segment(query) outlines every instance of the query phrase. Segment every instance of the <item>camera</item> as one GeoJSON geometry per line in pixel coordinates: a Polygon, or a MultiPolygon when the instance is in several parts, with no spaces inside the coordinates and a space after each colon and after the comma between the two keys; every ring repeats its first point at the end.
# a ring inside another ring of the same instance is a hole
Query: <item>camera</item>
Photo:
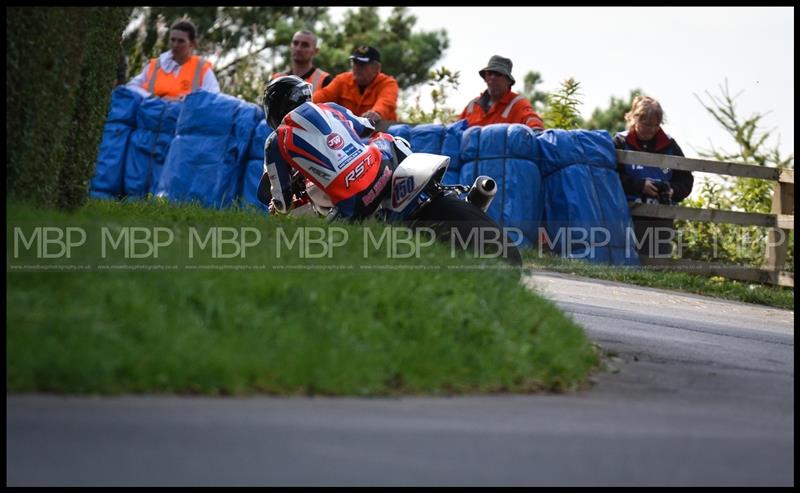
{"type": "Polygon", "coordinates": [[[658,190],[658,200],[660,204],[671,205],[670,190],[671,188],[668,182],[654,182],[654,184],[658,190]]]}

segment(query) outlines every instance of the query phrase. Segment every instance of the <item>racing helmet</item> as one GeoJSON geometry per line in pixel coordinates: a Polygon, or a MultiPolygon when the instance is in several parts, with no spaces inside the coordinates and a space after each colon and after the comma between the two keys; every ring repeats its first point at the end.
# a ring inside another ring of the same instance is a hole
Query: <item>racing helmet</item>
{"type": "Polygon", "coordinates": [[[263,100],[263,108],[265,112],[267,122],[273,130],[277,129],[284,117],[290,112],[305,102],[311,101],[311,86],[302,79],[294,75],[288,75],[275,78],[268,83],[263,100]]]}

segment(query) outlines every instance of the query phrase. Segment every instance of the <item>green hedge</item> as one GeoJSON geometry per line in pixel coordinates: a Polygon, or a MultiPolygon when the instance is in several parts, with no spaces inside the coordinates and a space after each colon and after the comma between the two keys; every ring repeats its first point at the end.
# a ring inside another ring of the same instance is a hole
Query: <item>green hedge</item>
{"type": "Polygon", "coordinates": [[[114,80],[122,32],[131,13],[132,7],[54,8],[32,8],[14,7],[7,10],[7,195],[41,205],[71,208],[83,204],[86,199],[114,80]]]}

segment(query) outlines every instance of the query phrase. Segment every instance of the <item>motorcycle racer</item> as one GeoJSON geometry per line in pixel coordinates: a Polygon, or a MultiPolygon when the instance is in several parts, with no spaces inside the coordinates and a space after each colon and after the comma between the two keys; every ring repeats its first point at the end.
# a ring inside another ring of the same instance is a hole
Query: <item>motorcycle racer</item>
{"type": "Polygon", "coordinates": [[[345,107],[334,103],[312,103],[310,85],[298,77],[291,75],[272,79],[266,89],[263,103],[268,125],[275,130],[266,140],[264,171],[259,189],[265,189],[268,181],[272,197],[271,210],[284,214],[298,204],[293,199],[296,192],[305,188],[309,194],[323,195],[334,208],[336,216],[351,219],[361,219],[371,214],[379,205],[395,168],[411,151],[407,142],[386,133],[376,132],[370,120],[355,115],[345,107]],[[303,178],[295,176],[299,172],[303,178]]]}

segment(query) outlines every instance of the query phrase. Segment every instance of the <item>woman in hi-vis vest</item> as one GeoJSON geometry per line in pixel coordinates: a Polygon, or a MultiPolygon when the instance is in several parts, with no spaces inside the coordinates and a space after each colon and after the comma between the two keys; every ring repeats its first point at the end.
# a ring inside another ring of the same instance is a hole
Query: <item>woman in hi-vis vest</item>
{"type": "Polygon", "coordinates": [[[193,54],[196,44],[196,28],[190,21],[180,20],[172,25],[170,31],[170,50],[149,61],[141,73],[131,80],[127,86],[147,95],[153,95],[167,99],[176,100],[181,99],[194,90],[201,89],[216,93],[220,92],[219,85],[209,63],[203,58],[193,54]]]}

